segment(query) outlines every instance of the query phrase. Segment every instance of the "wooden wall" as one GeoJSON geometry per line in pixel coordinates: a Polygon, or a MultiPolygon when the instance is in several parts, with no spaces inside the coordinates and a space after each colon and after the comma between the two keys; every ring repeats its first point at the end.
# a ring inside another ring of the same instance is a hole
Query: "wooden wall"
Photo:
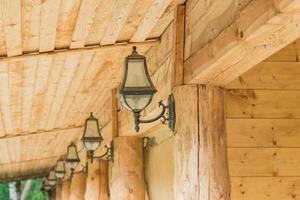
{"type": "Polygon", "coordinates": [[[155,142],[154,146],[150,146],[145,152],[145,175],[147,192],[146,193],[146,199],[151,200],[174,200],[173,181],[174,171],[173,148],[174,138],[172,134],[168,131],[160,131],[162,132],[157,132],[151,136],[155,136],[155,142]]]}
{"type": "Polygon", "coordinates": [[[232,200],[294,200],[300,198],[300,80],[299,43],[300,42],[296,41],[272,56],[249,71],[234,81],[227,85],[226,103],[228,144],[228,153],[232,192],[232,200]]]}

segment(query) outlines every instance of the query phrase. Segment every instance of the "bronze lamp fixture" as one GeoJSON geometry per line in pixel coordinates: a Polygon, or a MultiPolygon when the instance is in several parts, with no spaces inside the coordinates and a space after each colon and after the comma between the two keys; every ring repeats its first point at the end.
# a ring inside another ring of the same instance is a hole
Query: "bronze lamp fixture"
{"type": "Polygon", "coordinates": [[[140,123],[150,123],[155,121],[161,119],[161,122],[165,124],[168,120],[168,126],[173,133],[175,129],[175,101],[173,95],[169,95],[168,100],[168,104],[164,105],[160,100],[159,105],[162,109],[161,113],[156,117],[152,119],[146,120],[140,119],[140,114],[151,102],[154,95],[157,91],[150,77],[147,67],[146,57],[138,54],[135,46],[133,48],[131,55],[127,56],[124,63],[124,67],[123,78],[119,88],[119,99],[122,106],[133,113],[134,118],[135,122],[135,129],[137,133],[140,127],[139,126],[140,123]]]}

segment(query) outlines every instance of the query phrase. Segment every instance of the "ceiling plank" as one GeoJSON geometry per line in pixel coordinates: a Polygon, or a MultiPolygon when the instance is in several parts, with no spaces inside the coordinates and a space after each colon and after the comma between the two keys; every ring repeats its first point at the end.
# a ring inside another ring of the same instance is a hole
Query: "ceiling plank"
{"type": "Polygon", "coordinates": [[[158,20],[159,20],[163,13],[171,2],[173,1],[171,0],[153,0],[152,4],[149,9],[144,18],[138,27],[137,31],[135,33],[131,39],[131,41],[136,42],[145,40],[148,36],[153,28],[156,24],[158,20]]]}
{"type": "Polygon", "coordinates": [[[114,8],[113,13],[112,18],[111,18],[109,26],[108,26],[104,35],[104,36],[101,41],[101,45],[104,45],[113,44],[116,42],[119,35],[122,30],[123,26],[124,26],[129,15],[136,1],[137,0],[120,0],[116,2],[115,9],[114,8]]]}
{"type": "Polygon", "coordinates": [[[217,37],[191,55],[185,62],[185,73],[184,82],[189,84],[194,83],[211,83],[219,85],[225,85],[254,66],[285,46],[295,40],[300,36],[300,28],[299,24],[300,12],[300,0],[291,0],[287,1],[283,0],[277,1],[275,5],[273,0],[253,0],[241,12],[241,13],[233,23],[222,31],[217,37]]]}
{"type": "Polygon", "coordinates": [[[72,33],[73,33],[76,22],[77,15],[80,7],[81,1],[82,0],[61,0],[60,10],[59,12],[59,16],[57,24],[56,42],[55,45],[56,49],[67,48],[71,44],[72,40],[72,33]]]}
{"type": "Polygon", "coordinates": [[[42,52],[52,51],[55,47],[56,30],[60,5],[60,0],[52,0],[50,1],[43,1],[42,6],[41,4],[40,32],[39,47],[39,51],[42,52]]]}
{"type": "Polygon", "coordinates": [[[27,52],[38,51],[39,49],[39,36],[40,28],[41,0],[22,0],[21,3],[21,10],[22,30],[22,48],[23,52],[27,52]]]}
{"type": "Polygon", "coordinates": [[[82,0],[82,2],[80,6],[79,12],[76,23],[72,38],[72,41],[70,47],[71,49],[84,47],[86,39],[90,30],[93,19],[96,14],[96,12],[97,8],[101,1],[102,0],[82,0]]]}
{"type": "Polygon", "coordinates": [[[8,56],[13,56],[22,54],[22,50],[21,31],[21,0],[2,0],[0,1],[1,7],[0,6],[1,11],[2,19],[4,27],[5,37],[5,42],[8,56]]]}

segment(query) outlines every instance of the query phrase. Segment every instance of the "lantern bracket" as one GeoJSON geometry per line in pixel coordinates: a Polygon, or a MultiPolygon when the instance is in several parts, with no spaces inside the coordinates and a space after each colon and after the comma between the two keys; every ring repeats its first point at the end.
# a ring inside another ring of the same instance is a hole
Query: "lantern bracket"
{"type": "Polygon", "coordinates": [[[91,159],[91,164],[93,161],[93,159],[99,160],[105,158],[109,161],[113,162],[114,158],[114,154],[113,145],[111,142],[110,146],[106,145],[105,144],[105,149],[106,149],[105,153],[100,156],[95,156],[94,157],[93,152],[88,152],[88,158],[91,159]]]}
{"type": "Polygon", "coordinates": [[[175,130],[176,117],[175,108],[175,100],[173,94],[170,94],[168,97],[168,103],[166,106],[162,101],[162,99],[159,103],[159,107],[163,108],[162,109],[158,116],[148,120],[140,119],[140,116],[141,118],[140,112],[134,112],[135,125],[135,129],[137,133],[138,132],[140,128],[140,126],[139,128],[140,123],[151,123],[160,119],[161,123],[164,124],[168,123],[169,130],[170,129],[173,133],[175,130]]]}

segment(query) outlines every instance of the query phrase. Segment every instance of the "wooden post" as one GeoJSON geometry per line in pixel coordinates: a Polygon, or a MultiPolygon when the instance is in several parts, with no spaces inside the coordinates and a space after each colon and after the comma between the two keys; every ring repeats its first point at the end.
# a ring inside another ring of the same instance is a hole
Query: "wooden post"
{"type": "Polygon", "coordinates": [[[174,187],[175,195],[175,200],[182,200],[186,199],[193,200],[230,200],[230,182],[228,172],[224,115],[224,90],[218,87],[202,85],[190,85],[188,86],[182,86],[174,88],[174,94],[176,102],[177,124],[177,133],[175,137],[174,153],[175,161],[174,187]]]}
{"type": "Polygon", "coordinates": [[[61,193],[61,199],[64,200],[69,200],[70,187],[70,183],[71,182],[67,181],[63,183],[61,193]]]}
{"type": "Polygon", "coordinates": [[[112,170],[111,198],[113,200],[145,200],[145,185],[144,176],[143,153],[143,148],[141,139],[137,137],[118,137],[114,139],[114,164],[112,170]]]}
{"type": "Polygon", "coordinates": [[[85,195],[86,181],[86,176],[82,173],[78,173],[80,174],[74,174],[74,176],[73,176],[70,188],[69,200],[83,200],[85,195]]]}
{"type": "Polygon", "coordinates": [[[174,29],[174,39],[173,60],[174,64],[173,65],[174,67],[172,79],[172,86],[178,86],[183,84],[183,80],[184,58],[184,47],[185,19],[185,5],[178,5],[175,10],[174,15],[174,19],[173,23],[174,29]]]}
{"type": "Polygon", "coordinates": [[[89,163],[89,168],[86,186],[85,199],[90,200],[108,200],[108,161],[103,160],[97,161],[99,160],[95,160],[93,163],[89,163]]]}
{"type": "Polygon", "coordinates": [[[62,197],[62,185],[57,185],[55,193],[55,200],[62,200],[61,195],[62,197]]]}

